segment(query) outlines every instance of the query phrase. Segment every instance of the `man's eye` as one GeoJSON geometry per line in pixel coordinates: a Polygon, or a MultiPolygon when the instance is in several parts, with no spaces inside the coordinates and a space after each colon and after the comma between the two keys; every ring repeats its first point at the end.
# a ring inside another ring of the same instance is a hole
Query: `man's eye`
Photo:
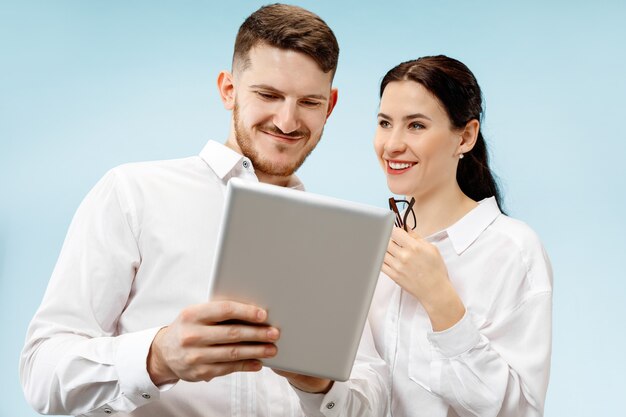
{"type": "Polygon", "coordinates": [[[257,95],[266,100],[273,100],[277,98],[277,96],[273,94],[257,91],[257,95]]]}
{"type": "Polygon", "coordinates": [[[301,102],[304,106],[309,107],[317,107],[321,104],[319,103],[321,102],[313,101],[306,100],[301,102]]]}

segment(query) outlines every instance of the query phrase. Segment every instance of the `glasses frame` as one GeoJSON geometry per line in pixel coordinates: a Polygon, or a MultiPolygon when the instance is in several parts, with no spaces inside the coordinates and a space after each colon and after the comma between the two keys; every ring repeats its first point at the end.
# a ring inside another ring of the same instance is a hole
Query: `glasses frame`
{"type": "Polygon", "coordinates": [[[403,199],[396,199],[392,196],[389,200],[389,207],[395,214],[395,226],[399,227],[408,232],[407,224],[407,220],[410,212],[413,218],[413,226],[411,230],[415,229],[417,225],[416,218],[413,208],[416,199],[412,197],[410,201],[403,199]],[[401,215],[399,210],[397,206],[398,203],[406,203],[407,207],[404,211],[404,215],[401,215]]]}

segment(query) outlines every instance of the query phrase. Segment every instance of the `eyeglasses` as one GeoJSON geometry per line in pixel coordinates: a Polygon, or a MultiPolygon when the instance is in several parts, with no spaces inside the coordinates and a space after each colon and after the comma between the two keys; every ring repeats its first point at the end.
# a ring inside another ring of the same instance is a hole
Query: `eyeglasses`
{"type": "Polygon", "coordinates": [[[389,207],[395,214],[395,225],[402,228],[408,232],[408,228],[414,230],[417,224],[415,214],[413,210],[413,207],[415,203],[415,199],[413,198],[409,201],[402,199],[396,199],[392,197],[389,200],[389,207]],[[407,220],[410,222],[407,225],[407,220]],[[400,205],[400,208],[397,206],[400,205]]]}

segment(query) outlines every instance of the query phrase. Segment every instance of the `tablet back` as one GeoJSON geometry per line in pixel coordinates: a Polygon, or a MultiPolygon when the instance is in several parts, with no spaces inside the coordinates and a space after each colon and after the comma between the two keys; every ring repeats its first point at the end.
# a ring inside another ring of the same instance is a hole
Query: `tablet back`
{"type": "Polygon", "coordinates": [[[268,310],[268,323],[282,330],[276,357],[263,361],[264,366],[341,381],[348,379],[350,374],[394,221],[393,213],[387,210],[309,193],[261,183],[248,182],[235,178],[228,183],[226,201],[209,291],[210,300],[225,299],[255,304],[268,310]]]}

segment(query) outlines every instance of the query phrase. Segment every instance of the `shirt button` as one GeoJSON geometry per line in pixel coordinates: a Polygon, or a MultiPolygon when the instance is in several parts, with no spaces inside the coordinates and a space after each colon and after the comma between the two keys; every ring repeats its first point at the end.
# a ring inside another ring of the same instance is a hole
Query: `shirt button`
{"type": "Polygon", "coordinates": [[[107,407],[108,408],[104,408],[103,410],[105,414],[112,414],[113,410],[112,412],[112,409],[107,407]]]}
{"type": "Polygon", "coordinates": [[[152,397],[147,393],[142,393],[141,396],[145,399],[149,399],[152,397]]]}
{"type": "Polygon", "coordinates": [[[332,402],[330,402],[326,404],[326,408],[330,410],[330,409],[334,408],[335,404],[335,403],[331,401],[332,402]]]}
{"type": "Polygon", "coordinates": [[[242,164],[243,164],[243,167],[247,169],[248,168],[249,168],[250,163],[246,160],[244,160],[242,164]]]}

